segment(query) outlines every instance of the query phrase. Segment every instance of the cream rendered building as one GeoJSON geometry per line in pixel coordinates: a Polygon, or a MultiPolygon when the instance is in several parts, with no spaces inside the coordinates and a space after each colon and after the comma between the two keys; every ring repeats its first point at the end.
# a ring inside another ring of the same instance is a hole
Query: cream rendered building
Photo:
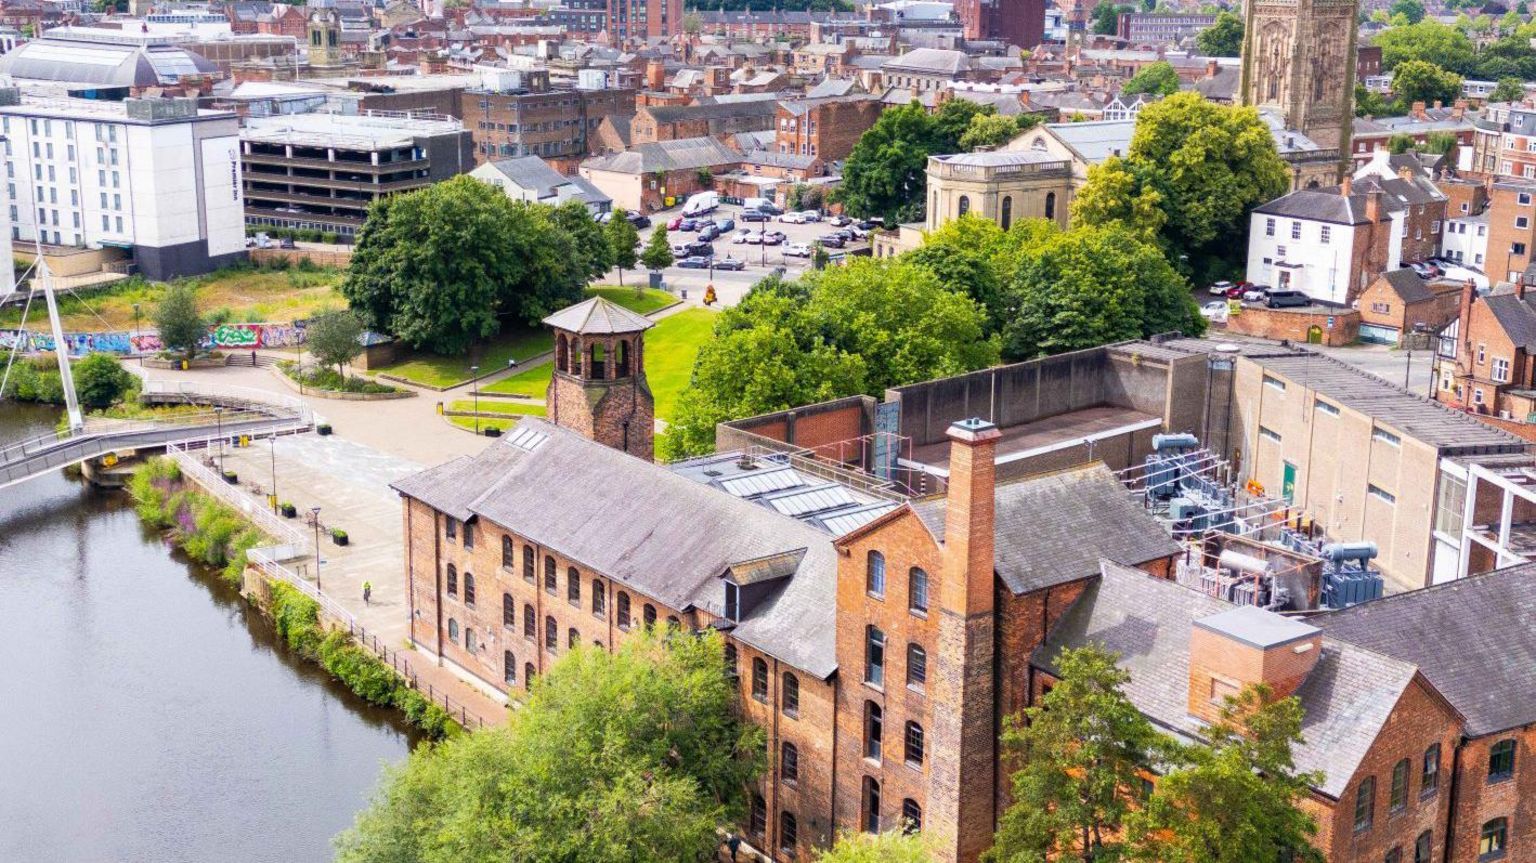
{"type": "Polygon", "coordinates": [[[1036,150],[1018,151],[993,151],[929,157],[927,172],[927,221],[901,225],[896,232],[879,232],[872,239],[872,253],[877,257],[893,256],[920,246],[926,233],[966,214],[991,220],[1006,230],[1019,219],[1048,218],[1065,227],[1074,186],[1070,161],[1064,157],[1036,150]]]}

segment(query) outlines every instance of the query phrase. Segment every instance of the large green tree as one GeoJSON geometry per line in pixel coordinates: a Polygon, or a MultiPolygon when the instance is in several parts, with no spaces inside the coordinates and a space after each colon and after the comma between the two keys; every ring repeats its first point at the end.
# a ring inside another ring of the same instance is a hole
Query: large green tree
{"type": "Polygon", "coordinates": [[[614,267],[618,268],[620,285],[622,285],[624,271],[633,268],[638,260],[636,247],[639,243],[638,231],[623,208],[615,208],[605,227],[605,231],[614,267]]]}
{"type": "Polygon", "coordinates": [[[653,271],[660,271],[674,263],[674,256],[670,248],[668,232],[665,224],[659,223],[654,226],[651,237],[639,257],[641,264],[653,271]]]}
{"type": "Polygon", "coordinates": [[[1383,69],[1391,70],[1401,63],[1411,60],[1422,60],[1459,73],[1465,73],[1472,68],[1476,53],[1472,40],[1456,28],[1431,20],[1424,20],[1417,23],[1391,27],[1377,35],[1374,41],[1382,50],[1383,69]]]}
{"type": "Polygon", "coordinates": [[[1094,7],[1091,17],[1091,29],[1094,34],[1101,35],[1114,35],[1118,30],[1118,16],[1123,12],[1134,12],[1134,7],[1127,5],[1120,5],[1108,0],[1104,0],[1094,7]]]}
{"type": "Polygon", "coordinates": [[[1388,9],[1393,18],[1401,14],[1409,24],[1416,24],[1424,19],[1426,12],[1424,5],[1420,0],[1395,0],[1388,9]]]}
{"type": "Polygon", "coordinates": [[[1175,270],[1157,247],[1118,223],[1102,226],[1080,226],[1051,236],[1023,252],[1011,286],[1013,313],[1001,330],[1006,354],[1020,358],[1064,352],[1176,330],[1188,334],[1202,334],[1206,326],[1190,293],[1188,281],[1175,270]]]}
{"type": "Polygon", "coordinates": [[[1400,64],[1394,70],[1392,89],[1397,99],[1402,103],[1410,105],[1416,102],[1432,103],[1436,101],[1448,104],[1460,96],[1462,83],[1461,76],[1428,62],[1411,59],[1400,64]]]}
{"type": "Polygon", "coordinates": [[[134,386],[135,377],[124,368],[116,357],[102,353],[93,353],[72,364],[72,374],[78,399],[82,406],[89,409],[103,409],[117,402],[134,386]]]}
{"type": "Polygon", "coordinates": [[[1157,61],[1142,68],[1123,86],[1123,93],[1130,94],[1170,95],[1179,92],[1180,80],[1176,71],[1168,61],[1157,61]]]}
{"type": "Polygon", "coordinates": [[[570,239],[573,254],[580,258],[583,269],[591,280],[603,278],[613,266],[612,249],[602,228],[595,220],[585,204],[573,199],[556,206],[552,214],[555,226],[570,239]]]}
{"type": "Polygon", "coordinates": [[[1211,57],[1240,57],[1245,30],[1244,23],[1240,17],[1224,9],[1218,13],[1212,25],[1199,32],[1196,37],[1197,46],[1201,54],[1211,57]]]}
{"type": "Polygon", "coordinates": [[[763,732],[739,719],[734,686],[725,674],[722,640],[717,636],[690,637],[642,632],[625,639],[616,653],[581,647],[565,655],[537,685],[526,706],[511,713],[508,725],[454,738],[435,747],[419,747],[402,767],[388,770],[382,787],[353,827],[337,839],[341,863],[609,863],[704,863],[718,846],[717,827],[736,821],[744,811],[745,788],[765,765],[763,732]]]}
{"type": "Polygon", "coordinates": [[[1020,133],[1041,123],[1041,116],[1037,114],[1020,114],[1011,116],[995,114],[978,114],[972,118],[969,125],[958,141],[959,148],[970,152],[983,147],[997,147],[1007,142],[1020,133]]]}
{"type": "Polygon", "coordinates": [[[1525,89],[1523,79],[1516,77],[1505,77],[1498,80],[1497,85],[1488,98],[1490,102],[1512,102],[1522,100],[1525,94],[1525,89]]]}
{"type": "Polygon", "coordinates": [[[153,318],[161,343],[167,350],[181,354],[189,360],[194,356],[200,344],[208,335],[206,321],[198,310],[195,290],[190,283],[178,282],[168,288],[155,308],[153,318]]]}
{"type": "Polygon", "coordinates": [[[1074,220],[1083,224],[1103,224],[1114,221],[1146,234],[1145,218],[1153,207],[1162,213],[1155,237],[1171,260],[1180,261],[1181,268],[1203,279],[1212,271],[1230,271],[1245,252],[1250,209],[1283,193],[1289,187],[1289,171],[1278,155],[1271,131],[1252,107],[1224,106],[1209,102],[1197,93],[1179,93],[1144,107],[1139,116],[1128,153],[1124,159],[1111,159],[1089,170],[1088,182],[1074,200],[1074,220]]]}
{"type": "Polygon", "coordinates": [[[1077,860],[1086,863],[1113,859],[1127,848],[1123,827],[1137,802],[1134,796],[1150,766],[1150,757],[1160,738],[1122,690],[1130,676],[1116,665],[1117,656],[1096,646],[1064,650],[1057,659],[1058,681],[1035,705],[1006,720],[1002,743],[1007,763],[1013,768],[1011,804],[1000,818],[994,845],[983,858],[991,863],[1043,863],[1048,860],[1077,860]]]}
{"type": "Polygon", "coordinates": [[[307,349],[321,365],[334,367],[338,376],[344,376],[344,366],[363,351],[361,340],[363,328],[356,315],[348,309],[324,313],[310,320],[305,332],[307,349]]]}
{"type": "Polygon", "coordinates": [[[711,452],[716,423],[859,393],[877,394],[889,387],[986,367],[998,359],[997,339],[986,335],[986,310],[962,292],[945,286],[930,269],[907,261],[862,258],[843,266],[811,273],[792,283],[770,278],[754,287],[739,305],[721,312],[712,337],[701,349],[661,449],[665,459],[711,452]]]}
{"type": "Polygon", "coordinates": [[[929,156],[961,151],[960,139],[968,130],[975,115],[994,113],[994,108],[957,98],[945,102],[939,110],[931,114],[917,101],[883,112],[875,124],[861,135],[844,166],[842,184],[834,193],[834,200],[842,203],[847,211],[860,216],[881,216],[890,226],[898,222],[921,220],[925,212],[927,160],[929,156]]]}
{"type": "Polygon", "coordinates": [[[366,327],[395,335],[408,345],[444,354],[460,354],[475,341],[496,335],[505,321],[533,324],[556,309],[580,299],[587,282],[589,262],[575,251],[570,237],[557,228],[549,206],[514,202],[490,185],[465,175],[406,194],[384,198],[372,204],[341,291],[366,327]]]}
{"type": "Polygon", "coordinates": [[[1302,711],[1296,697],[1277,699],[1265,685],[1247,686],[1236,699],[1230,697],[1206,735],[1208,743],[1176,747],[1164,757],[1164,764],[1173,768],[1158,783],[1146,806],[1128,819],[1134,859],[1148,863],[1245,863],[1262,860],[1285,860],[1297,863],[1322,863],[1324,856],[1310,843],[1318,828],[1313,818],[1298,806],[1321,776],[1297,773],[1292,756],[1292,746],[1301,742],[1302,711]]]}

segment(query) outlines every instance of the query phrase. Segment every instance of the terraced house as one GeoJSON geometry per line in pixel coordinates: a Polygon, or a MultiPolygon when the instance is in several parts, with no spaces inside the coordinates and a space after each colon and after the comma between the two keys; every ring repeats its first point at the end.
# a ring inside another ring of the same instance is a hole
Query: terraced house
{"type": "MultiPolygon", "coordinates": [[[[1100,462],[1000,481],[1000,429],[980,418],[950,424],[945,491],[909,498],[885,481],[791,449],[748,448],[662,467],[620,450],[611,426],[528,420],[484,451],[401,480],[412,637],[418,650],[512,701],[577,644],[610,648],[641,626],[721,632],[744,713],[767,731],[771,767],[755,786],[740,836],[768,860],[805,860],[842,830],[884,830],[906,824],[933,837],[937,860],[973,861],[989,846],[1008,783],[997,747],[1001,719],[1032,703],[1050,683],[1060,649],[1094,642],[1110,645],[1130,672],[1129,698],[1166,732],[1197,740],[1226,694],[1260,681],[1301,699],[1307,718],[1297,763],[1322,777],[1306,804],[1320,822],[1319,844],[1333,861],[1481,861],[1511,855],[1535,841],[1517,802],[1527,766],[1523,730],[1536,703],[1488,691],[1500,684],[1530,690],[1529,648],[1515,671],[1497,664],[1522,639],[1536,567],[1505,570],[1308,621],[1226,604],[1167,579],[1180,549],[1100,462]]],[[[614,390],[645,400],[643,330],[586,339],[570,322],[608,315],[596,299],[580,312],[557,315],[567,345],[550,389],[551,415],[606,401],[614,390]],[[631,359],[620,373],[613,340],[627,341],[631,359]]]]}

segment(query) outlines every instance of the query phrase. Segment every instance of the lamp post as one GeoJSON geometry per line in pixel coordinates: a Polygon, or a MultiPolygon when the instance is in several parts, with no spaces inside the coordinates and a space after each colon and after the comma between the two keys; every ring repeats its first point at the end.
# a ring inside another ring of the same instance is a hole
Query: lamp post
{"type": "Polygon", "coordinates": [[[480,428],[478,408],[478,365],[471,365],[474,412],[475,416],[475,434],[480,435],[480,428]]]}
{"type": "Polygon", "coordinates": [[[322,592],[321,581],[321,556],[320,533],[320,525],[319,514],[321,510],[320,506],[311,507],[312,520],[314,525],[315,535],[315,564],[316,586],[317,593],[322,592]]]}
{"type": "Polygon", "coordinates": [[[221,477],[224,471],[224,441],[222,433],[222,415],[224,408],[221,406],[215,406],[214,411],[216,415],[216,422],[219,448],[218,450],[219,466],[221,477]]]}
{"type": "MultiPolygon", "coordinates": [[[[139,322],[140,318],[141,307],[139,303],[134,303],[132,306],[134,317],[134,339],[136,343],[139,339],[141,334],[139,322]]],[[[138,354],[139,364],[143,367],[143,358],[142,349],[138,344],[130,345],[138,354]]]]}
{"type": "Polygon", "coordinates": [[[271,478],[272,484],[270,498],[270,506],[275,514],[278,510],[278,500],[277,485],[275,465],[275,449],[276,435],[275,431],[269,439],[269,446],[271,454],[271,478]]]}

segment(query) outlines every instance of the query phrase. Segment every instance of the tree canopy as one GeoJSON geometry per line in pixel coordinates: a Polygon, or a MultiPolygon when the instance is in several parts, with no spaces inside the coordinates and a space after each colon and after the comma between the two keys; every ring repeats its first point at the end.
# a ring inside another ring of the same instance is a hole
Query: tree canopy
{"type": "Polygon", "coordinates": [[[177,282],[168,288],[155,308],[153,318],[161,343],[167,350],[181,354],[189,360],[193,357],[202,341],[207,335],[207,323],[198,310],[194,288],[189,283],[177,282]]]}
{"type": "Polygon", "coordinates": [[[555,207],[552,216],[556,227],[570,239],[573,253],[581,259],[581,269],[587,273],[589,279],[603,278],[613,266],[613,253],[601,226],[597,223],[584,203],[571,199],[555,207]]]}
{"type": "Polygon", "coordinates": [[[1398,65],[1394,71],[1392,89],[1400,103],[1410,105],[1415,102],[1432,103],[1436,101],[1449,104],[1461,95],[1462,77],[1429,62],[1418,60],[1409,60],[1398,65]]]}
{"type": "Polygon", "coordinates": [[[1416,24],[1424,19],[1426,12],[1424,5],[1420,0],[1394,0],[1389,8],[1390,13],[1394,18],[1400,14],[1409,24],[1416,24]]]}
{"type": "Polygon", "coordinates": [[[361,353],[364,349],[360,340],[363,329],[356,315],[348,309],[324,313],[310,320],[306,328],[306,348],[323,365],[334,367],[338,375],[343,375],[343,366],[361,353]]]}
{"type": "Polygon", "coordinates": [[[703,863],[718,846],[717,827],[735,821],[744,811],[746,784],[765,767],[763,732],[738,718],[735,688],[726,675],[721,637],[639,632],[625,639],[616,653],[580,647],[565,655],[535,686],[526,706],[510,713],[508,725],[450,739],[435,747],[419,747],[404,765],[389,770],[371,804],[337,841],[338,859],[344,863],[484,863],[513,860],[529,863],[703,863]]]}
{"type": "Polygon", "coordinates": [[[1470,38],[1458,29],[1432,20],[1423,20],[1417,23],[1391,27],[1375,36],[1375,44],[1381,48],[1383,68],[1392,71],[1401,63],[1412,60],[1421,60],[1458,73],[1465,73],[1473,68],[1476,51],[1470,38]]]}
{"type": "Polygon", "coordinates": [[[657,223],[648,242],[640,255],[640,262],[649,269],[655,271],[660,271],[674,263],[674,257],[670,247],[667,226],[663,223],[657,223]]]}
{"type": "Polygon", "coordinates": [[[983,147],[996,147],[1006,143],[1021,132],[1034,127],[1042,121],[1039,114],[1023,114],[1009,116],[992,113],[982,113],[973,117],[958,142],[959,148],[970,152],[983,147]]]}
{"type": "Polygon", "coordinates": [[[366,327],[395,335],[408,345],[442,354],[462,353],[472,342],[495,335],[506,320],[534,324],[556,309],[581,299],[593,263],[589,255],[578,252],[570,236],[558,228],[549,206],[510,201],[502,191],[465,175],[415,191],[380,199],[371,206],[341,291],[366,327]]]}
{"type": "Polygon", "coordinates": [[[620,284],[622,284],[624,271],[633,268],[638,260],[636,247],[639,243],[638,229],[629,221],[627,212],[622,208],[615,208],[604,228],[610,251],[613,266],[618,269],[620,284]]]}
{"type": "Polygon", "coordinates": [[[71,369],[79,404],[88,409],[103,409],[121,400],[126,392],[135,387],[136,379],[128,370],[124,369],[116,357],[102,353],[92,353],[73,364],[71,369]]]}
{"type": "Polygon", "coordinates": [[[893,830],[884,833],[848,832],[838,837],[833,846],[816,857],[816,863],[931,863],[932,857],[921,834],[893,830]]]}
{"type": "Polygon", "coordinates": [[[1105,1],[1095,6],[1091,15],[1091,29],[1094,34],[1101,35],[1112,35],[1118,32],[1118,16],[1122,13],[1135,11],[1133,6],[1117,4],[1105,1]]]}
{"type": "Polygon", "coordinates": [[[835,191],[833,199],[842,203],[848,212],[866,217],[881,216],[889,223],[922,220],[925,211],[927,158],[932,155],[959,152],[962,148],[959,141],[976,115],[995,113],[995,108],[956,98],[946,102],[931,115],[917,101],[883,112],[873,126],[862,134],[844,165],[842,185],[835,191]]]}
{"type": "Polygon", "coordinates": [[[714,337],[700,349],[691,378],[660,448],[667,459],[710,452],[716,423],[860,393],[876,394],[889,387],[978,369],[998,361],[997,339],[987,336],[985,310],[962,292],[946,287],[930,269],[904,260],[859,258],[839,267],[812,272],[791,283],[771,278],[756,285],[738,306],[725,309],[715,323],[714,337]]]}
{"type": "Polygon", "coordinates": [[[1217,13],[1216,18],[1212,25],[1199,32],[1196,37],[1197,46],[1201,54],[1211,57],[1240,57],[1246,27],[1240,17],[1225,9],[1217,13]]]}
{"type": "Polygon", "coordinates": [[[1157,61],[1142,68],[1123,86],[1123,93],[1130,94],[1171,95],[1180,91],[1180,80],[1176,71],[1168,61],[1157,61]]]}
{"type": "Polygon", "coordinates": [[[1505,77],[1498,80],[1497,85],[1488,98],[1490,102],[1509,102],[1518,101],[1524,98],[1525,92],[1523,80],[1517,77],[1505,77]]]}

